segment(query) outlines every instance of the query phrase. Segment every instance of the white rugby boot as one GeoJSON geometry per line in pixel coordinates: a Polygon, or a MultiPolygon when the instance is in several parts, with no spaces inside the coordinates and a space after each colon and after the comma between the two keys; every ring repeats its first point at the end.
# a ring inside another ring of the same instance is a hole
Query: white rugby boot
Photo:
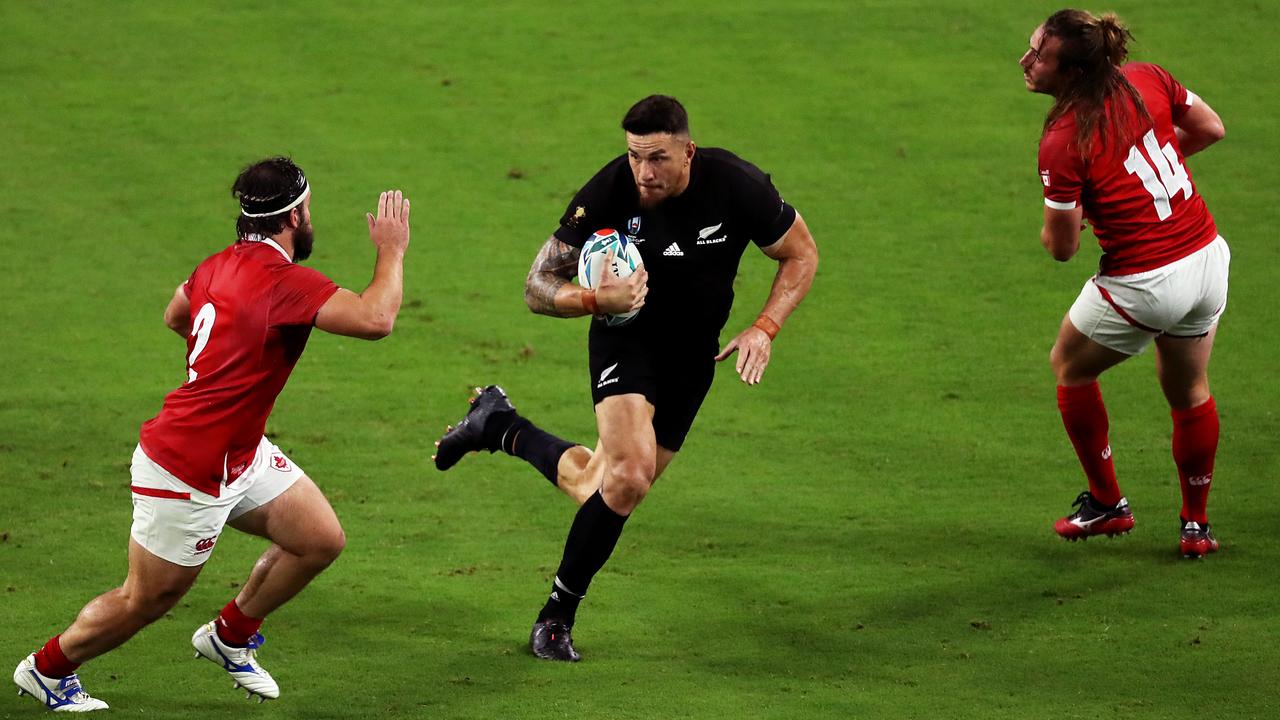
{"type": "Polygon", "coordinates": [[[279,687],[272,677],[256,660],[256,651],[265,642],[261,634],[255,634],[246,647],[232,647],[221,641],[216,632],[216,621],[211,621],[197,629],[192,638],[192,644],[196,651],[196,658],[203,657],[217,664],[227,671],[235,681],[234,688],[246,690],[246,700],[257,695],[259,703],[279,697],[279,687]]]}
{"type": "Polygon", "coordinates": [[[14,672],[14,680],[18,687],[18,696],[29,695],[44,703],[46,709],[57,712],[86,712],[105,709],[109,707],[106,702],[92,697],[84,691],[76,674],[72,674],[64,678],[50,678],[39,673],[35,664],[35,655],[32,654],[19,663],[14,672]]]}

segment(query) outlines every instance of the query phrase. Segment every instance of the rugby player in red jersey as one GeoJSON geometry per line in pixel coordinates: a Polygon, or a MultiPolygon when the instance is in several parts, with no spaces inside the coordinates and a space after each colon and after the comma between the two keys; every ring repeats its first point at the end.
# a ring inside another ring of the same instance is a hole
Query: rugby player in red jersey
{"type": "Polygon", "coordinates": [[[186,339],[187,382],[166,397],[159,415],[143,424],[131,468],[134,514],[128,549],[128,573],[123,585],[90,601],[70,626],[20,663],[13,676],[22,694],[30,694],[53,711],[90,711],[108,707],[82,690],[76,671],[80,664],[111,650],[169,611],[193,584],[225,525],[272,541],[236,596],[191,638],[197,655],[219,664],[250,697],[278,698],[279,686],[255,659],[263,618],[293,597],[340,554],[346,539],[334,511],[316,485],[262,433],[274,402],[302,353],[313,326],[332,333],[374,340],[390,334],[402,300],[403,257],[409,241],[409,201],[398,191],[381,193],[377,213],[367,215],[370,237],[378,252],[373,280],[361,294],[341,289],[320,272],[295,264],[311,254],[310,186],[300,167],[280,156],[250,165],[242,171],[231,188],[240,205],[237,242],[203,261],[176,291],[164,313],[165,324],[186,339]]]}
{"type": "Polygon", "coordinates": [[[1219,419],[1206,374],[1219,318],[1226,307],[1230,253],[1191,178],[1184,159],[1224,137],[1223,123],[1213,109],[1157,64],[1125,63],[1131,35],[1114,15],[1096,16],[1081,10],[1061,10],[1037,27],[1020,62],[1028,90],[1053,96],[1040,143],[1039,162],[1045,205],[1041,242],[1056,260],[1067,261],[1078,251],[1083,219],[1088,221],[1104,252],[1097,274],[1087,282],[1062,323],[1051,356],[1062,420],[1088,479],[1089,489],[1077,496],[1075,512],[1055,522],[1055,532],[1070,540],[1129,532],[1135,521],[1117,483],[1108,435],[1108,419],[1097,381],[1101,373],[1155,343],[1157,376],[1173,414],[1172,450],[1182,489],[1180,550],[1185,557],[1200,557],[1219,549],[1205,514],[1219,434],[1219,419]]]}

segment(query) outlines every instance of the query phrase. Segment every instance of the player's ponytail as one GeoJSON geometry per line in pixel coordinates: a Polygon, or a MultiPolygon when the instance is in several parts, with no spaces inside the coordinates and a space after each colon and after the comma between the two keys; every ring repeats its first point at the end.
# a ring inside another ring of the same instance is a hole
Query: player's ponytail
{"type": "Polygon", "coordinates": [[[1088,158],[1095,149],[1095,136],[1100,153],[1123,150],[1135,142],[1132,119],[1140,117],[1150,122],[1151,118],[1139,93],[1120,72],[1120,67],[1128,58],[1128,43],[1134,38],[1116,15],[1111,13],[1098,17],[1084,10],[1067,9],[1054,13],[1043,23],[1044,34],[1060,39],[1058,59],[1062,83],[1045,123],[1046,130],[1067,113],[1073,113],[1077,124],[1076,146],[1082,156],[1088,158]]]}

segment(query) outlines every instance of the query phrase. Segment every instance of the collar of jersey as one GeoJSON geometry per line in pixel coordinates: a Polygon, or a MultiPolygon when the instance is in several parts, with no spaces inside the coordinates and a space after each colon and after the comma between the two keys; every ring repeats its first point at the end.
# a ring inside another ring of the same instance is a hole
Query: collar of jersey
{"type": "Polygon", "coordinates": [[[289,255],[282,247],[269,237],[256,234],[249,234],[244,237],[245,241],[252,242],[263,243],[269,245],[277,250],[284,258],[288,262],[292,263],[293,261],[289,255]]]}

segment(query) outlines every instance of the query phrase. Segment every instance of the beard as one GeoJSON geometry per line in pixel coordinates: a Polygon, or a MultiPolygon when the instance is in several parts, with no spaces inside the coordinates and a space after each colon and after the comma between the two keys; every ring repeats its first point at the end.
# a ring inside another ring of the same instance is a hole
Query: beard
{"type": "Polygon", "coordinates": [[[666,199],[667,195],[664,187],[644,187],[637,185],[637,191],[640,206],[645,209],[651,209],[659,204],[666,199]]]}
{"type": "Polygon", "coordinates": [[[314,234],[312,225],[309,221],[305,226],[300,226],[295,230],[293,240],[294,258],[294,262],[302,262],[311,256],[314,242],[314,234]]]}

